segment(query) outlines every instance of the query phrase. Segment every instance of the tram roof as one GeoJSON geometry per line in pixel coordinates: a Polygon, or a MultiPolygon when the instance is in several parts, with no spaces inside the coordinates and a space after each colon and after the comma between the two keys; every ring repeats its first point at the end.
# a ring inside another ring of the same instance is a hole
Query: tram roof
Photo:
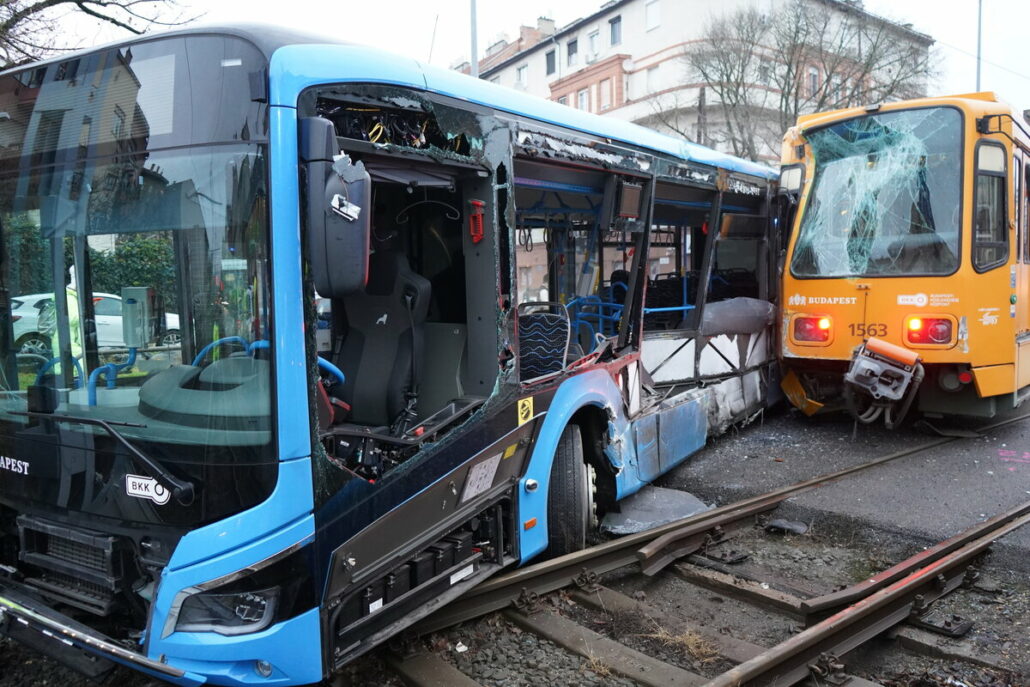
{"type": "Polygon", "coordinates": [[[388,64],[394,82],[399,77],[416,87],[421,85],[428,90],[513,114],[663,153],[722,169],[768,179],[776,178],[776,172],[767,166],[714,150],[690,141],[669,136],[624,120],[593,114],[453,71],[429,65],[375,48],[348,43],[329,36],[260,24],[204,25],[135,37],[106,45],[59,56],[44,61],[7,70],[2,74],[56,62],[63,62],[98,50],[174,36],[213,34],[236,36],[253,44],[270,60],[276,51],[293,45],[302,54],[317,45],[319,51],[331,48],[335,64],[346,62],[370,73],[388,64]]]}

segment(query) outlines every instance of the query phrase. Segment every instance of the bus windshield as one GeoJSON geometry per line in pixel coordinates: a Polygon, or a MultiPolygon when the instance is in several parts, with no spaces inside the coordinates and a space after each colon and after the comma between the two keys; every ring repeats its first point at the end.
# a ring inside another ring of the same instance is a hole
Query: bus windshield
{"type": "Polygon", "coordinates": [[[808,203],[805,207],[791,263],[792,274],[797,277],[823,277],[929,275],[948,275],[958,269],[959,255],[962,142],[962,115],[954,108],[938,107],[889,112],[850,119],[806,134],[815,164],[808,203]]]}
{"type": "Polygon", "coordinates": [[[236,39],[205,36],[140,44],[0,77],[0,99],[8,117],[0,121],[0,453],[25,465],[16,494],[0,480],[0,498],[34,501],[121,519],[191,525],[235,512],[264,498],[274,486],[266,146],[256,135],[264,124],[247,90],[247,67],[258,68],[256,49],[236,39]],[[200,97],[221,100],[224,106],[209,119],[195,121],[190,113],[200,97]],[[140,507],[130,512],[104,493],[112,488],[140,497],[140,507]],[[171,485],[189,483],[192,488],[177,501],[171,498],[171,485]],[[193,87],[188,74],[199,73],[204,83],[193,87]]]}

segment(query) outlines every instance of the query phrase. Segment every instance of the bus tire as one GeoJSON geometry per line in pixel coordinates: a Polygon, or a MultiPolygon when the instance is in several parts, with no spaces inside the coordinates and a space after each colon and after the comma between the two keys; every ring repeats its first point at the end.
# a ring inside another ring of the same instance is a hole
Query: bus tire
{"type": "Polygon", "coordinates": [[[555,557],[583,549],[586,543],[587,530],[591,520],[592,497],[588,467],[584,459],[582,436],[578,426],[571,424],[566,426],[558,442],[550,474],[547,511],[548,525],[548,556],[555,557]]]}

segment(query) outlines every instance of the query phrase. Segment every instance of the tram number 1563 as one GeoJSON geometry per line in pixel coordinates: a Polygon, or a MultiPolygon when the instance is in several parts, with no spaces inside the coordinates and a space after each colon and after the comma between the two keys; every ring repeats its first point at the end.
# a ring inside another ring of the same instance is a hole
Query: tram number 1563
{"type": "Polygon", "coordinates": [[[887,326],[883,323],[850,323],[849,325],[851,336],[875,337],[886,337],[887,333],[887,326]]]}

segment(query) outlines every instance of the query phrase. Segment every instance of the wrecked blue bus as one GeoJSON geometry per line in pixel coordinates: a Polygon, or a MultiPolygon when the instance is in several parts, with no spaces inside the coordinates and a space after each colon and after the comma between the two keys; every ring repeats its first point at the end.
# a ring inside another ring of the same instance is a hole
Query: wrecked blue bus
{"type": "Polygon", "coordinates": [[[183,30],[68,55],[0,75],[0,632],[95,677],[119,663],[179,685],[314,683],[504,567],[581,548],[597,518],[704,444],[712,419],[742,419],[761,406],[775,359],[762,353],[775,283],[775,252],[768,238],[771,173],[765,168],[613,119],[602,118],[399,57],[268,29],[183,30]],[[738,404],[719,417],[718,398],[738,404]],[[723,383],[740,385],[718,396],[709,392],[723,383]]]}

